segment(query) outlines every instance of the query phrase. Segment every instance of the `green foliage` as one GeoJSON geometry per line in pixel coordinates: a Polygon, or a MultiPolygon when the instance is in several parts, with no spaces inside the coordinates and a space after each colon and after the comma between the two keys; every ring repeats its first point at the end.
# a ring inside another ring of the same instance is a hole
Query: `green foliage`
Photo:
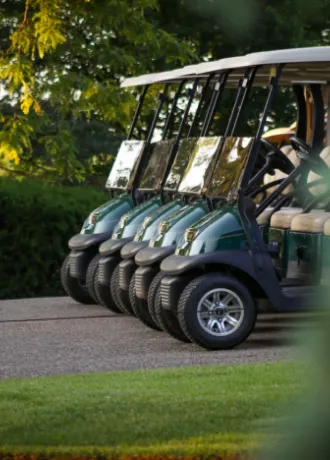
{"type": "Polygon", "coordinates": [[[75,234],[79,232],[83,222],[90,212],[108,199],[107,194],[88,188],[71,188],[60,186],[55,186],[25,179],[21,182],[2,179],[0,183],[0,255],[2,270],[0,281],[0,298],[15,298],[54,295],[63,294],[59,279],[59,272],[61,264],[68,251],[68,240],[75,234]]]}
{"type": "MultiPolygon", "coordinates": [[[[0,81],[12,106],[11,112],[0,106],[1,123],[0,148],[0,169],[11,174],[36,175],[50,181],[75,183],[85,181],[94,173],[95,155],[102,154],[97,161],[99,171],[107,168],[107,158],[116,154],[117,139],[125,135],[135,107],[135,102],[131,91],[118,90],[121,77],[166,70],[194,61],[212,60],[259,51],[295,47],[325,45],[330,43],[329,24],[330,0],[177,0],[1,0],[0,5],[0,81]],[[86,154],[89,144],[95,144],[91,135],[90,142],[81,144],[78,133],[88,121],[102,125],[107,139],[112,136],[114,140],[109,142],[109,147],[86,154]]],[[[279,95],[280,104],[269,120],[269,127],[290,125],[295,112],[291,103],[293,99],[284,92],[279,95]]],[[[263,104],[263,96],[256,93],[254,107],[245,126],[247,133],[253,132],[263,104]]],[[[231,98],[221,108],[222,112],[218,124],[223,132],[222,125],[232,104],[231,98]]],[[[144,114],[148,121],[156,95],[154,90],[148,98],[144,114]]],[[[145,132],[146,124],[140,128],[140,136],[145,132]]]]}
{"type": "MultiPolygon", "coordinates": [[[[130,91],[118,91],[120,79],[124,76],[148,72],[157,67],[157,59],[160,54],[166,55],[166,62],[181,66],[191,55],[184,41],[178,42],[175,37],[169,34],[147,18],[147,12],[152,11],[157,14],[158,7],[157,0],[110,0],[106,2],[100,0],[5,0],[0,3],[0,23],[2,30],[0,37],[0,80],[15,107],[14,112],[15,120],[19,121],[19,135],[12,114],[2,115],[3,131],[1,135],[0,168],[13,171],[20,170],[30,171],[45,168],[50,173],[56,170],[58,181],[83,181],[90,171],[77,155],[75,136],[68,126],[68,119],[95,119],[106,123],[120,135],[126,131],[136,104],[130,91]],[[44,148],[44,155],[37,158],[31,141],[39,134],[43,135],[39,140],[44,148]],[[48,115],[50,111],[58,115],[55,119],[48,115]]],[[[99,153],[114,154],[108,151],[99,153]]]]}

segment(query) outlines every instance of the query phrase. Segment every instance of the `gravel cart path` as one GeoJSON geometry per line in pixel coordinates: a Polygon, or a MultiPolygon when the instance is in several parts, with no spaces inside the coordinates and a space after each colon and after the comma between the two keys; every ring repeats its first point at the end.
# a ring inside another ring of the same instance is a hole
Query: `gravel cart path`
{"type": "Polygon", "coordinates": [[[255,331],[246,343],[234,350],[219,352],[209,352],[191,344],[182,344],[163,333],[150,330],[133,317],[127,317],[113,314],[101,307],[80,305],[65,297],[59,298],[47,298],[0,301],[0,378],[39,376],[124,370],[173,367],[197,365],[231,364],[240,363],[292,360],[297,357],[297,349],[292,343],[295,332],[305,326],[311,318],[295,315],[260,315],[255,331]]]}

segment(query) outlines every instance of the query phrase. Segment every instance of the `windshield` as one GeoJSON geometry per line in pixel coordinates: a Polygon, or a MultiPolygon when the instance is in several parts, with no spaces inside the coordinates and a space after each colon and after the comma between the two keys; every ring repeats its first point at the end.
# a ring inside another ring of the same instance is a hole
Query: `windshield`
{"type": "Polygon", "coordinates": [[[180,184],[181,179],[186,169],[192,152],[195,145],[197,141],[197,138],[190,138],[181,140],[177,154],[174,163],[166,180],[164,188],[165,190],[176,191],[180,184]]]}
{"type": "Polygon", "coordinates": [[[242,176],[248,157],[253,138],[228,137],[225,142],[222,152],[217,164],[216,169],[211,179],[210,184],[207,190],[207,195],[212,197],[223,198],[229,201],[236,199],[236,193],[239,188],[242,176]]]}
{"type": "Polygon", "coordinates": [[[150,146],[151,150],[148,163],[143,173],[143,175],[139,185],[139,189],[152,190],[157,190],[161,187],[166,170],[171,157],[172,150],[176,142],[175,138],[170,140],[162,140],[150,146]]]}
{"type": "Polygon", "coordinates": [[[194,194],[198,194],[202,192],[207,174],[217,152],[222,138],[220,137],[211,137],[207,138],[201,138],[198,140],[191,157],[188,167],[179,187],[179,192],[194,194]]]}
{"type": "Polygon", "coordinates": [[[106,189],[125,189],[129,188],[131,184],[142,154],[145,143],[144,141],[131,140],[127,140],[122,142],[121,146],[117,155],[106,184],[106,189]]]}

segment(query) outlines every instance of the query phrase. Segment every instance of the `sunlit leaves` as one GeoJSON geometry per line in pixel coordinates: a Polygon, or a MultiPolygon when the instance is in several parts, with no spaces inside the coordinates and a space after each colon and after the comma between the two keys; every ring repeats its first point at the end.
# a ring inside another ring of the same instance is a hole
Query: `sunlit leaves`
{"type": "Polygon", "coordinates": [[[33,127],[21,116],[16,116],[14,117],[8,117],[7,119],[3,118],[4,123],[0,132],[0,159],[13,164],[16,165],[20,163],[21,157],[24,153],[31,152],[31,136],[33,132],[33,127]]]}
{"type": "Polygon", "coordinates": [[[122,77],[155,70],[160,57],[166,55],[166,62],[175,61],[178,65],[187,61],[191,56],[185,44],[181,43],[158,27],[149,16],[149,12],[156,13],[158,6],[158,0],[55,0],[4,0],[1,4],[0,24],[7,35],[2,43],[10,43],[8,47],[1,46],[0,63],[0,77],[2,85],[9,93],[15,109],[15,118],[3,121],[3,131],[1,135],[1,159],[12,162],[13,167],[20,162],[20,168],[44,168],[46,172],[53,168],[59,178],[82,180],[89,165],[78,162],[75,138],[65,124],[65,120],[73,118],[91,118],[103,121],[116,128],[115,133],[122,134],[127,128],[135,106],[135,101],[130,92],[119,92],[118,83],[122,77]],[[35,136],[39,141],[38,157],[30,142],[35,136]],[[45,104],[55,117],[50,121],[44,109],[45,104]]]}

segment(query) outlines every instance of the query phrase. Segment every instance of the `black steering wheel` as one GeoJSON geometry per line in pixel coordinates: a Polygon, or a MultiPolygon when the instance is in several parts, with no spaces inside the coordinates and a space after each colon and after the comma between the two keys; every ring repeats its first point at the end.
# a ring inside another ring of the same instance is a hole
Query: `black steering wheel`
{"type": "Polygon", "coordinates": [[[311,155],[311,147],[304,141],[296,137],[291,137],[290,139],[290,143],[294,150],[298,153],[302,152],[308,155],[311,155]]]}
{"type": "Polygon", "coordinates": [[[285,173],[289,175],[295,168],[293,164],[281,150],[276,146],[267,140],[262,138],[261,141],[262,144],[265,148],[267,152],[267,159],[269,166],[275,169],[278,169],[285,173]]]}
{"type": "Polygon", "coordinates": [[[296,137],[291,137],[290,142],[296,153],[299,159],[308,163],[310,169],[315,173],[319,175],[329,177],[330,173],[330,170],[326,162],[318,155],[312,154],[312,150],[310,146],[306,143],[300,139],[296,137]]]}

